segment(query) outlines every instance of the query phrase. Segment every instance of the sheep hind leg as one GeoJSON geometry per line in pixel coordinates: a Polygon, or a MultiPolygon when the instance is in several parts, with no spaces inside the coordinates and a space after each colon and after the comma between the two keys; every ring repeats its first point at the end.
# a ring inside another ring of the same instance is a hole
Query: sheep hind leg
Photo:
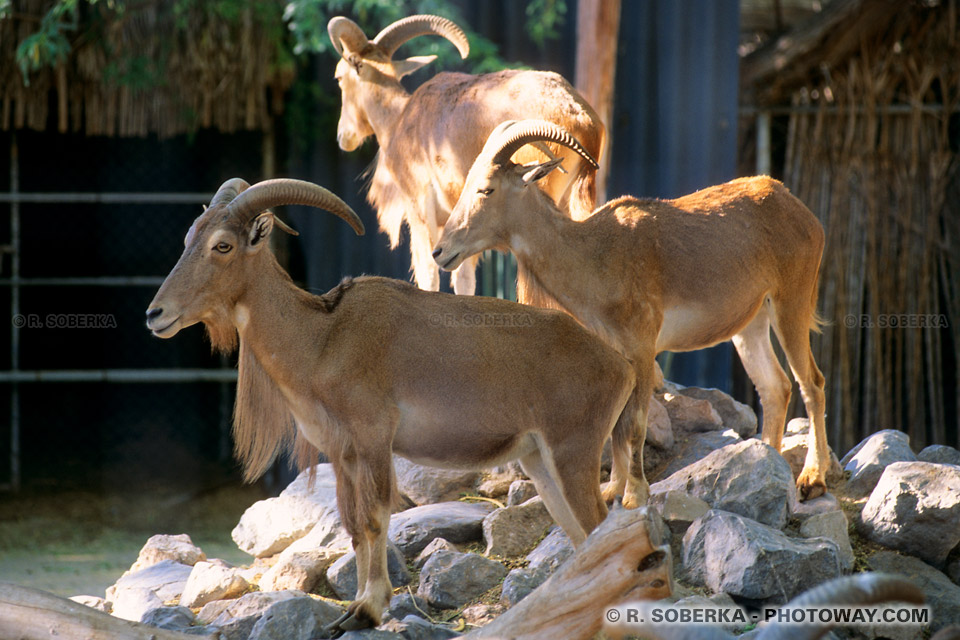
{"type": "Polygon", "coordinates": [[[602,442],[592,443],[568,441],[555,448],[551,452],[558,483],[567,505],[587,536],[603,521],[607,514],[607,507],[601,494],[598,481],[600,473],[600,462],[602,442]]]}
{"type": "MultiPolygon", "coordinates": [[[[519,460],[523,472],[532,479],[545,506],[553,519],[566,533],[575,547],[579,546],[586,538],[587,532],[567,501],[564,490],[559,481],[559,475],[543,446],[539,447],[519,460]]],[[[594,478],[592,482],[596,487],[598,478],[594,478]]]]}
{"type": "Polygon", "coordinates": [[[616,429],[620,429],[620,422],[632,430],[632,440],[630,448],[631,453],[628,477],[623,499],[623,507],[630,509],[645,505],[649,499],[649,484],[645,476],[643,465],[643,452],[647,429],[647,410],[652,393],[652,388],[646,386],[642,391],[639,385],[628,401],[619,419],[616,429]]]}
{"type": "Polygon", "coordinates": [[[662,375],[655,359],[655,353],[636,355],[635,363],[646,363],[635,368],[636,380],[635,387],[628,399],[614,427],[614,433],[620,432],[629,435],[631,455],[628,477],[623,499],[623,507],[631,509],[646,505],[649,499],[649,484],[646,478],[643,463],[643,451],[646,439],[648,411],[658,377],[662,375]]]}
{"type": "Polygon", "coordinates": [[[797,486],[801,500],[813,499],[826,493],[825,473],[830,462],[828,445],[825,430],[825,380],[814,359],[810,345],[809,333],[814,313],[804,299],[777,301],[774,329],[786,355],[788,363],[799,386],[810,426],[807,437],[808,448],[804,466],[797,478],[797,486]]]}
{"type": "Polygon", "coordinates": [[[623,496],[630,473],[631,455],[631,449],[630,440],[622,434],[615,432],[612,438],[612,467],[610,480],[602,485],[602,498],[606,504],[611,504],[617,496],[623,496]]]}
{"type": "Polygon", "coordinates": [[[745,370],[757,389],[762,407],[762,441],[780,452],[787,409],[791,393],[791,383],[779,363],[771,342],[770,329],[770,318],[767,305],[763,305],[748,325],[738,334],[732,337],[732,341],[740,357],[745,370]]]}

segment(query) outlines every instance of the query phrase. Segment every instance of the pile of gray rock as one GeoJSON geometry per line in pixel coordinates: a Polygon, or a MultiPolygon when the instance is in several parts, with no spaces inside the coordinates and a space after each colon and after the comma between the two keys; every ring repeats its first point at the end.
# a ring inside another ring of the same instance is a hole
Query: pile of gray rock
{"type": "MultiPolygon", "coordinates": [[[[647,453],[652,503],[672,533],[676,586],[674,599],[759,606],[779,605],[825,581],[859,569],[905,575],[924,590],[933,614],[932,630],[960,620],[960,451],[937,445],[915,454],[901,431],[881,431],[867,438],[839,461],[834,456],[827,481],[847,506],[832,494],[798,504],[794,484],[805,457],[806,419],[791,420],[780,455],[756,437],[757,421],[753,411],[719,391],[671,386],[651,402],[647,453]],[[854,556],[850,532],[872,552],[854,556]]],[[[320,464],[312,489],[304,472],[277,497],[251,505],[232,533],[237,546],[252,556],[250,565],[238,568],[208,557],[184,535],[150,537],[135,564],[101,598],[81,597],[77,600],[127,619],[201,635],[217,633],[225,640],[309,639],[321,636],[322,628],[338,617],[357,590],[355,558],[336,511],[335,480],[331,465],[320,464]]],[[[463,624],[481,626],[532,593],[574,552],[568,539],[552,521],[532,484],[513,465],[487,473],[429,469],[396,457],[398,486],[406,505],[390,521],[389,571],[396,593],[380,629],[348,633],[342,638],[445,638],[457,636],[463,624]]],[[[903,637],[904,629],[860,628],[847,637],[903,637]]]]}

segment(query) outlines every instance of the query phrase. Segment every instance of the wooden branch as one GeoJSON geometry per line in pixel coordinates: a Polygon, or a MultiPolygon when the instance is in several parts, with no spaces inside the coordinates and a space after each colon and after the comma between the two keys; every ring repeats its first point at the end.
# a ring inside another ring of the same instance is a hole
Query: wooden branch
{"type": "Polygon", "coordinates": [[[672,584],[672,564],[669,547],[664,544],[664,526],[656,512],[643,507],[630,511],[617,505],[577,551],[544,583],[515,606],[487,625],[464,636],[472,640],[484,638],[508,638],[522,640],[565,638],[571,640],[592,638],[601,628],[605,610],[627,598],[653,600],[669,597],[672,584]]]}
{"type": "Polygon", "coordinates": [[[197,636],[162,629],[124,620],[67,599],[43,591],[8,583],[0,583],[0,638],[13,638],[20,640],[82,639],[87,640],[196,640],[197,636]]]}

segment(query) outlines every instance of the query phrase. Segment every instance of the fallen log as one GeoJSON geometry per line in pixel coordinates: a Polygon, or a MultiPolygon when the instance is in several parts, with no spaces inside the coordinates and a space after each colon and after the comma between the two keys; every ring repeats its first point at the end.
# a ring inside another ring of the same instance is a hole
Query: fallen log
{"type": "MultiPolygon", "coordinates": [[[[197,636],[157,628],[121,619],[70,600],[39,590],[8,583],[0,583],[0,638],[7,640],[64,640],[196,640],[197,636]]],[[[207,636],[208,640],[219,637],[219,633],[214,636],[207,636]]]]}
{"type": "Polygon", "coordinates": [[[669,597],[672,586],[672,564],[669,546],[664,545],[664,525],[655,511],[644,507],[628,511],[617,503],[607,517],[588,537],[581,547],[545,582],[512,608],[485,626],[470,633],[464,637],[473,640],[488,638],[526,640],[565,638],[571,640],[591,638],[601,629],[606,609],[626,599],[639,600],[654,600],[669,597]]]}

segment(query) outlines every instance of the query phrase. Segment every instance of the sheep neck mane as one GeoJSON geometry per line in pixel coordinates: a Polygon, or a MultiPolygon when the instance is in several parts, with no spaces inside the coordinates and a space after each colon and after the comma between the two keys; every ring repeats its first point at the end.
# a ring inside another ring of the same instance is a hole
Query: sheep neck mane
{"type": "Polygon", "coordinates": [[[508,242],[510,248],[525,271],[533,294],[556,302],[578,318],[582,317],[581,311],[595,303],[594,297],[598,294],[599,289],[595,280],[580,265],[594,263],[598,252],[582,222],[572,221],[556,211],[550,210],[542,203],[513,217],[508,242]]]}
{"type": "Polygon", "coordinates": [[[239,328],[239,347],[237,392],[234,412],[233,429],[235,455],[243,463],[245,480],[251,481],[263,475],[279,453],[287,453],[300,470],[310,466],[312,476],[318,450],[306,440],[296,426],[287,400],[281,391],[277,380],[297,375],[294,371],[285,370],[284,363],[297,356],[298,338],[307,324],[295,321],[275,322],[281,309],[309,314],[313,324],[334,312],[344,293],[352,284],[348,280],[322,296],[314,296],[298,288],[273,259],[274,269],[279,278],[264,277],[260,281],[264,286],[254,288],[237,303],[245,306],[246,326],[239,328]],[[269,318],[269,326],[257,325],[264,318],[269,318]],[[263,366],[266,359],[276,364],[270,367],[263,366]],[[293,331],[299,336],[285,335],[293,331]]]}

